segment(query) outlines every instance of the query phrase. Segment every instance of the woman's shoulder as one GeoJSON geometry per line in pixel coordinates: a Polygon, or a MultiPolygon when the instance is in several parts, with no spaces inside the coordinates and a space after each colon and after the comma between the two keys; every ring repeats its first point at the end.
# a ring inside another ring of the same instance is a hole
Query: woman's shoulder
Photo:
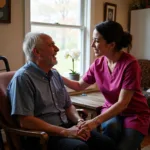
{"type": "Polygon", "coordinates": [[[122,60],[121,58],[122,62],[123,62],[127,64],[136,63],[138,63],[138,60],[132,55],[130,53],[124,52],[123,55],[122,60]]]}
{"type": "Polygon", "coordinates": [[[96,65],[100,65],[98,64],[104,63],[105,59],[106,59],[105,56],[103,56],[103,55],[95,59],[95,61],[93,63],[96,65]]]}
{"type": "Polygon", "coordinates": [[[106,58],[105,56],[101,56],[97,58],[96,58],[92,64],[91,63],[90,69],[95,69],[93,70],[97,69],[96,70],[104,67],[105,66],[106,58]]]}

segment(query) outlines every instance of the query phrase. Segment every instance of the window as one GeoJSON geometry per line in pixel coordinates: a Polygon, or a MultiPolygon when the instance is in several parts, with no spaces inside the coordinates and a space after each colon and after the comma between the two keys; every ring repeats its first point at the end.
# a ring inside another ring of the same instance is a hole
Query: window
{"type": "Polygon", "coordinates": [[[88,0],[25,0],[25,33],[30,31],[38,31],[43,32],[50,35],[53,39],[55,43],[59,48],[60,49],[57,55],[58,64],[53,68],[56,68],[60,73],[61,74],[67,76],[67,75],[72,67],[71,59],[66,59],[64,58],[64,54],[65,50],[71,49],[75,49],[80,50],[80,60],[75,62],[75,70],[76,70],[81,74],[79,75],[83,75],[87,69],[88,69],[90,64],[93,60],[93,53],[91,56],[90,49],[90,42],[92,37],[91,34],[91,28],[92,24],[91,19],[92,12],[91,11],[92,3],[90,3],[94,1],[88,0]]]}
{"type": "MultiPolygon", "coordinates": [[[[85,56],[85,48],[87,52],[91,49],[87,49],[85,41],[89,42],[89,40],[86,35],[87,33],[87,19],[88,11],[87,11],[89,4],[90,0],[32,0],[28,1],[27,3],[26,1],[26,7],[30,5],[30,7],[28,7],[30,14],[30,24],[29,26],[31,31],[38,31],[46,33],[50,35],[53,39],[60,50],[57,54],[57,57],[58,63],[55,67],[61,74],[66,75],[70,72],[70,70],[72,67],[71,59],[65,59],[64,56],[65,50],[71,49],[75,49],[80,50],[80,60],[75,62],[75,70],[77,70],[81,75],[86,71],[82,68],[85,68],[85,56]]],[[[28,11],[25,8],[26,12],[28,11]]],[[[89,57],[88,60],[90,61],[89,57]]]]}

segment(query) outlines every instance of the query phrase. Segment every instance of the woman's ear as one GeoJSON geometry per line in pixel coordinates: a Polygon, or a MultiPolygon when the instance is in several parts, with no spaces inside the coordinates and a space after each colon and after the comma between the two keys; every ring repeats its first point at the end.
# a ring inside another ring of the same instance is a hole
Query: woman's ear
{"type": "Polygon", "coordinates": [[[111,42],[110,45],[110,46],[113,50],[116,46],[116,43],[115,42],[111,42]]]}

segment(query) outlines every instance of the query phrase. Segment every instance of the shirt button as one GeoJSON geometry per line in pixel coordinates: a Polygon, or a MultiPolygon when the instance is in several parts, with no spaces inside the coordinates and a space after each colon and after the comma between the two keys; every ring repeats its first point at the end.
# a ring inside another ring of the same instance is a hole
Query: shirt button
{"type": "Polygon", "coordinates": [[[55,94],[54,92],[53,95],[55,94]]]}

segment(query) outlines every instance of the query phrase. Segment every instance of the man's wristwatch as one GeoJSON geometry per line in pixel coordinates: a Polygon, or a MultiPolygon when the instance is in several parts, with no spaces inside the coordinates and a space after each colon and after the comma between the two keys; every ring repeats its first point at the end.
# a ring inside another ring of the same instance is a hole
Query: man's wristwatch
{"type": "Polygon", "coordinates": [[[84,119],[80,118],[79,118],[77,122],[78,124],[81,120],[83,123],[84,119]]]}

